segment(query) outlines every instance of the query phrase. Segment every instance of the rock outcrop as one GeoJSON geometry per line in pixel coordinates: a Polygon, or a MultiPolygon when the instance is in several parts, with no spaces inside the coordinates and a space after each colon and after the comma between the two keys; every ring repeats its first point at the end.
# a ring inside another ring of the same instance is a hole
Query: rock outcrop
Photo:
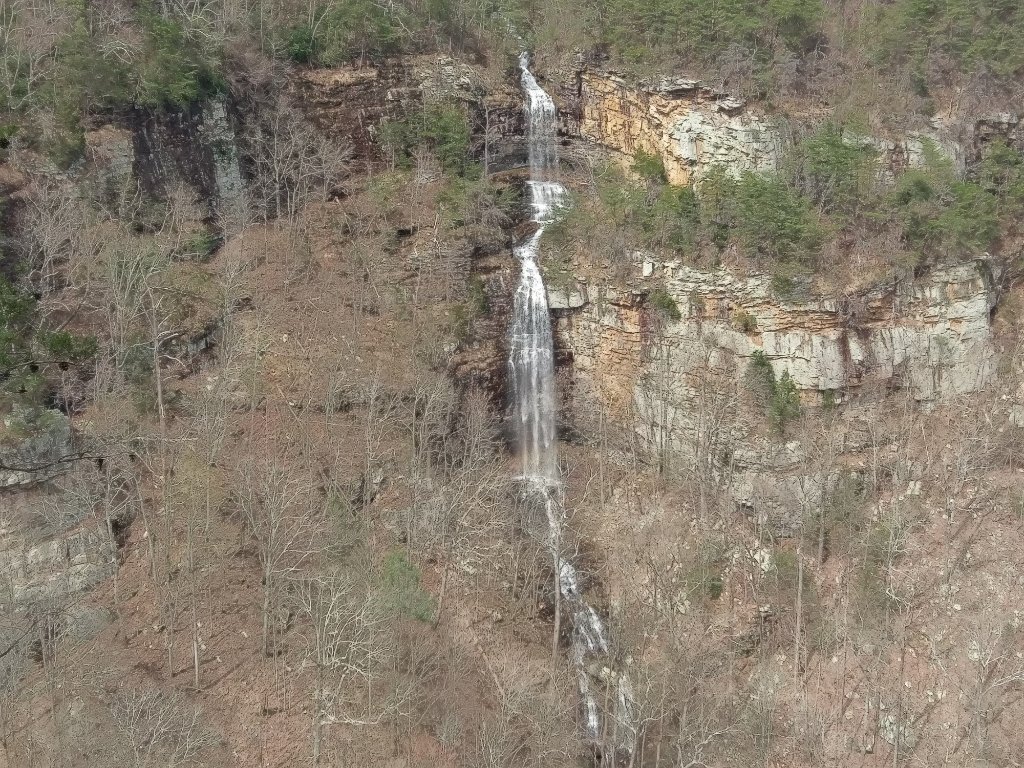
{"type": "Polygon", "coordinates": [[[67,469],[66,460],[72,453],[72,434],[69,419],[59,411],[18,408],[3,419],[3,427],[0,431],[0,493],[6,488],[29,485],[51,479],[67,469]]]}
{"type": "Polygon", "coordinates": [[[0,529],[0,574],[15,606],[23,606],[42,601],[55,601],[86,590],[113,576],[117,568],[116,544],[103,522],[81,527],[38,542],[29,541],[24,531],[20,536],[0,529]]]}
{"type": "Polygon", "coordinates": [[[822,475],[800,441],[781,441],[768,433],[765,416],[750,407],[751,395],[746,379],[754,352],[762,352],[778,378],[787,371],[807,409],[848,402],[841,450],[855,450],[863,409],[897,390],[928,404],[982,389],[995,375],[995,349],[989,320],[996,293],[989,263],[983,260],[938,268],[915,282],[847,297],[783,301],[774,296],[768,276],[739,277],[726,270],[702,271],[675,262],[659,263],[640,257],[629,289],[580,283],[551,293],[559,340],[572,367],[571,416],[583,432],[592,433],[591,414],[601,413],[624,434],[633,434],[658,461],[704,467],[718,481],[727,476],[732,500],[784,536],[799,526],[802,509],[814,508],[843,476],[833,469],[822,475]],[[678,320],[665,313],[666,304],[678,310],[678,320]],[[652,306],[652,292],[658,291],[660,309],[652,306]]]}
{"type": "Polygon", "coordinates": [[[670,184],[691,184],[714,166],[719,164],[736,172],[774,169],[780,161],[785,144],[783,130],[777,123],[746,108],[742,101],[711,90],[693,80],[671,80],[652,85],[633,87],[617,75],[585,71],[579,76],[579,131],[582,137],[612,150],[630,160],[637,149],[662,157],[670,184]]]}
{"type": "Polygon", "coordinates": [[[88,132],[85,137],[85,159],[83,183],[97,199],[115,205],[126,192],[140,189],[150,198],[165,199],[179,188],[189,189],[204,218],[241,217],[244,200],[244,187],[238,155],[236,131],[225,100],[220,98],[198,103],[180,111],[155,111],[139,109],[117,116],[115,120],[88,132]]]}
{"type": "Polygon", "coordinates": [[[787,370],[800,390],[831,393],[838,397],[870,382],[908,389],[918,401],[979,390],[992,376],[994,354],[989,317],[996,298],[989,263],[983,260],[937,268],[920,280],[855,296],[786,301],[775,297],[768,276],[737,277],[727,270],[703,271],[672,262],[644,261],[645,278],[634,281],[631,292],[598,289],[582,283],[564,293],[553,293],[552,309],[579,308],[583,311],[567,316],[563,327],[580,373],[607,370],[596,363],[602,352],[587,339],[602,339],[625,358],[636,359],[646,342],[641,314],[644,293],[653,287],[663,288],[679,310],[682,319],[662,324],[655,345],[679,351],[671,363],[671,378],[681,384],[698,364],[739,375],[755,349],[763,352],[779,374],[787,370]],[[700,346],[707,347],[709,360],[692,360],[690,352],[700,346]]]}
{"type": "Polygon", "coordinates": [[[323,129],[328,139],[348,142],[359,159],[381,160],[375,138],[376,129],[383,121],[399,118],[422,106],[438,103],[460,103],[469,115],[473,136],[473,152],[493,173],[524,165],[526,161],[525,127],[521,98],[511,79],[499,82],[490,81],[486,72],[446,55],[432,56],[409,56],[365,66],[346,66],[320,70],[301,70],[296,72],[290,83],[291,92],[308,116],[323,129]]]}
{"type": "MultiPolygon", "coordinates": [[[[638,149],[661,158],[670,184],[693,184],[718,165],[735,176],[744,171],[772,171],[778,169],[795,127],[785,119],[764,114],[743,101],[694,80],[678,79],[632,84],[615,73],[585,70],[577,74],[565,124],[566,132],[578,135],[611,151],[627,167],[638,149]]],[[[962,170],[967,159],[965,149],[951,138],[948,127],[937,117],[926,131],[913,132],[893,140],[849,134],[850,144],[868,145],[876,151],[881,175],[891,178],[905,168],[925,165],[928,143],[952,162],[955,167],[962,170]]]]}

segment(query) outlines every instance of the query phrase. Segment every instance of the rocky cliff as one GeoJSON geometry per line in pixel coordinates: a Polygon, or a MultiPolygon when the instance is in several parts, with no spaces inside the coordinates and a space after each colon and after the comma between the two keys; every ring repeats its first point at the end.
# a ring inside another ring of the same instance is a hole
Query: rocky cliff
{"type": "Polygon", "coordinates": [[[992,374],[993,351],[989,318],[996,299],[990,263],[982,260],[939,268],[919,280],[850,296],[787,300],[777,298],[767,275],[740,277],[724,269],[703,271],[682,265],[679,261],[657,262],[646,258],[631,288],[599,289],[584,283],[552,296],[554,308],[579,308],[579,314],[567,316],[566,332],[580,371],[592,366],[595,350],[581,339],[606,338],[613,344],[608,353],[636,356],[626,348],[652,342],[636,309],[649,289],[661,285],[681,312],[681,320],[665,322],[657,332],[656,345],[683,350],[671,364],[670,377],[683,382],[693,366],[701,363],[737,376],[755,350],[763,351],[779,373],[787,370],[800,390],[831,393],[837,397],[870,383],[909,390],[918,401],[981,389],[992,374]],[[709,360],[694,360],[685,352],[699,345],[708,346],[709,360]],[[599,328],[614,331],[614,338],[599,328]]]}
{"type": "Polygon", "coordinates": [[[579,76],[579,132],[582,137],[612,150],[628,161],[637,150],[660,156],[664,162],[669,181],[674,184],[690,184],[714,165],[722,165],[735,170],[768,170],[776,167],[783,151],[785,131],[778,122],[747,109],[742,101],[712,90],[693,80],[670,80],[651,85],[632,87],[622,78],[613,74],[585,71],[579,76]]]}
{"type": "Polygon", "coordinates": [[[775,297],[767,276],[738,277],[726,270],[702,271],[673,262],[656,262],[645,258],[630,289],[578,283],[570,289],[551,292],[552,307],[562,316],[560,328],[566,346],[572,350],[576,374],[586,379],[627,377],[615,386],[594,387],[594,391],[634,391],[659,358],[671,400],[688,401],[687,382],[697,368],[708,367],[732,377],[740,376],[755,350],[763,351],[777,373],[788,372],[806,399],[842,398],[870,384],[887,390],[906,389],[919,401],[979,390],[992,376],[994,352],[989,322],[996,294],[990,266],[985,260],[937,269],[918,281],[854,296],[787,301],[775,297]],[[644,297],[654,286],[662,286],[682,314],[680,320],[665,320],[655,327],[644,297]]]}
{"type": "Polygon", "coordinates": [[[728,479],[731,495],[738,505],[756,510],[764,522],[773,522],[780,533],[794,529],[802,507],[821,499],[826,486],[839,478],[822,478],[807,470],[808,449],[801,441],[770,434],[763,414],[751,406],[746,378],[755,350],[763,353],[778,378],[788,372],[806,409],[811,413],[845,403],[840,451],[860,449],[858,434],[870,429],[865,414],[896,391],[923,403],[934,403],[981,390],[994,377],[995,348],[989,319],[997,297],[990,263],[983,261],[941,267],[916,281],[849,296],[783,300],[773,294],[770,277],[758,275],[741,277],[723,269],[706,271],[638,255],[633,279],[619,287],[582,282],[550,293],[559,339],[571,367],[571,413],[585,431],[592,431],[591,414],[599,413],[639,439],[649,456],[660,456],[659,462],[704,468],[719,480],[728,479]],[[653,307],[650,297],[656,291],[678,309],[678,320],[653,307]]]}
{"type": "MultiPolygon", "coordinates": [[[[746,102],[692,79],[665,79],[654,82],[631,83],[615,73],[585,69],[575,74],[573,84],[561,89],[567,116],[565,131],[608,149],[627,167],[638,149],[661,157],[671,184],[697,183],[712,167],[721,166],[731,173],[776,170],[794,133],[802,130],[802,121],[792,121],[779,115],[771,115],[746,102]]],[[[1016,115],[1003,115],[979,120],[966,143],[959,141],[963,126],[949,124],[940,117],[933,118],[926,129],[895,138],[848,134],[850,143],[868,144],[877,152],[880,171],[890,176],[908,167],[918,167],[924,164],[926,143],[934,146],[961,170],[976,154],[974,145],[997,135],[1014,138],[1019,122],[1016,115]]],[[[827,114],[819,116],[812,123],[827,119],[827,114]]]]}

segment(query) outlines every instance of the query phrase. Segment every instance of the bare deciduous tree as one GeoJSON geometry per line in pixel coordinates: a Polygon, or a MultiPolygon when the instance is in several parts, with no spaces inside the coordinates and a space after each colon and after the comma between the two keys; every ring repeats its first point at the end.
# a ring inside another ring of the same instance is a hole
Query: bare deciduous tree
{"type": "Polygon", "coordinates": [[[274,653],[276,624],[274,618],[281,605],[285,577],[297,574],[315,551],[314,542],[323,508],[312,494],[309,481],[281,457],[275,455],[264,461],[249,461],[240,469],[236,491],[248,531],[255,543],[261,568],[263,590],[262,609],[262,651],[266,656],[274,653]]]}
{"type": "Polygon", "coordinates": [[[209,728],[201,709],[186,702],[180,695],[151,688],[129,688],[118,693],[111,706],[116,725],[127,746],[127,756],[133,768],[147,768],[151,767],[174,768],[191,764],[203,751],[216,743],[216,736],[209,728]]]}
{"type": "Polygon", "coordinates": [[[256,126],[244,137],[248,146],[253,178],[251,189],[254,204],[266,219],[275,218],[280,222],[294,222],[308,203],[327,201],[331,192],[345,175],[351,151],[347,145],[334,144],[289,105],[283,96],[278,96],[269,109],[264,123],[256,126]]]}
{"type": "Polygon", "coordinates": [[[312,697],[312,765],[320,765],[323,751],[324,727],[333,723],[366,724],[379,722],[388,711],[371,694],[377,671],[391,650],[386,637],[390,627],[382,604],[364,582],[347,573],[334,572],[294,578],[291,583],[294,600],[308,623],[306,655],[315,670],[312,697]]]}

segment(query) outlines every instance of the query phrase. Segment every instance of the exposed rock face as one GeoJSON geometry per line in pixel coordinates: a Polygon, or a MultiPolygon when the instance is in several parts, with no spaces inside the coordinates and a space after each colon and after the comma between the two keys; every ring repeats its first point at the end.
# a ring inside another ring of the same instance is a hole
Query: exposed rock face
{"type": "Polygon", "coordinates": [[[373,128],[384,120],[397,114],[404,102],[418,102],[413,85],[405,68],[397,65],[374,67],[341,67],[332,69],[303,71],[290,83],[293,93],[307,114],[324,129],[328,140],[343,138],[350,141],[357,156],[371,156],[375,154],[372,136],[373,128]]]}
{"type": "Polygon", "coordinates": [[[97,515],[90,486],[78,484],[72,477],[59,486],[41,485],[30,488],[0,490],[0,611],[11,611],[43,604],[50,606],[66,605],[69,597],[89,589],[112,576],[118,567],[117,542],[109,527],[124,526],[129,520],[127,508],[109,523],[97,515]]]}
{"type": "Polygon", "coordinates": [[[425,104],[461,102],[469,115],[473,131],[475,156],[486,162],[491,172],[524,165],[526,160],[525,127],[521,99],[511,79],[502,83],[487,82],[482,71],[448,56],[411,56],[360,67],[350,66],[321,70],[301,70],[292,80],[291,89],[304,110],[325,132],[329,138],[348,141],[359,158],[379,159],[374,134],[381,122],[399,117],[425,104]]]}
{"type": "Polygon", "coordinates": [[[579,130],[582,136],[630,158],[637,149],[660,156],[664,162],[669,181],[674,184],[688,184],[700,179],[712,166],[721,165],[733,171],[774,169],[779,164],[784,146],[783,133],[778,124],[745,108],[743,102],[710,90],[696,81],[673,80],[646,87],[632,87],[615,75],[584,71],[579,78],[580,119],[579,130]]]}
{"type": "MultiPolygon", "coordinates": [[[[564,128],[613,151],[628,166],[637,149],[662,157],[669,181],[674,184],[697,183],[712,168],[719,165],[735,176],[744,171],[776,171],[790,141],[791,129],[784,119],[761,114],[741,100],[712,89],[695,80],[665,80],[655,83],[632,85],[616,74],[584,70],[576,76],[576,93],[565,100],[573,102],[564,128]]],[[[849,143],[871,146],[877,153],[881,174],[890,179],[902,170],[925,165],[927,143],[951,161],[956,169],[963,169],[967,159],[965,149],[950,138],[948,128],[937,118],[927,131],[911,133],[895,141],[849,134],[849,143]]],[[[1013,116],[1004,116],[1009,122],[995,127],[985,122],[991,132],[1013,133],[1013,116]]]]}
{"type": "Polygon", "coordinates": [[[51,410],[37,411],[19,408],[3,419],[3,428],[0,432],[0,489],[33,484],[50,479],[62,473],[67,467],[61,461],[72,453],[72,434],[69,420],[62,412],[51,410]]]}
{"type": "Polygon", "coordinates": [[[971,144],[967,149],[967,159],[969,164],[979,160],[986,146],[996,141],[1001,141],[1019,150],[1024,150],[1024,121],[1019,114],[1012,112],[1008,112],[980,117],[973,125],[971,144]]]}
{"type": "MultiPolygon", "coordinates": [[[[572,353],[574,414],[582,422],[599,409],[609,420],[636,434],[653,455],[670,453],[691,465],[702,462],[712,474],[728,473],[730,493],[739,506],[750,509],[782,535],[792,531],[800,523],[802,509],[815,507],[840,477],[837,472],[808,472],[809,460],[800,442],[781,443],[764,435],[764,416],[751,417],[742,406],[751,397],[743,381],[753,353],[760,349],[771,363],[777,377],[788,371],[808,408],[828,400],[840,402],[859,390],[867,402],[894,389],[903,389],[922,402],[980,390],[994,377],[994,348],[989,319],[996,295],[988,262],[981,261],[939,268],[913,284],[839,299],[817,298],[804,301],[782,301],[774,297],[766,276],[739,277],[724,270],[706,272],[673,263],[639,262],[632,289],[614,289],[583,284],[553,296],[560,343],[572,353]],[[647,293],[656,287],[667,292],[679,310],[680,319],[672,321],[647,304],[647,293]]],[[[847,449],[854,449],[858,407],[849,409],[847,449]]]]}
{"type": "Polygon", "coordinates": [[[553,308],[584,307],[583,312],[567,320],[566,331],[580,373],[595,368],[595,347],[583,338],[609,338],[617,352],[633,360],[644,343],[643,324],[636,309],[647,286],[663,285],[683,316],[678,322],[667,322],[658,334],[658,345],[680,350],[672,364],[673,378],[683,379],[698,362],[687,358],[698,342],[710,348],[711,367],[740,374],[754,350],[763,351],[777,372],[788,371],[799,389],[841,393],[873,381],[909,388],[918,401],[979,390],[991,377],[994,353],[988,316],[996,299],[988,262],[980,261],[935,269],[924,279],[895,289],[877,289],[861,296],[786,302],[774,297],[766,276],[737,277],[724,269],[708,273],[672,262],[658,263],[646,260],[643,271],[650,276],[636,283],[636,291],[628,296],[610,290],[592,302],[593,287],[581,284],[566,295],[556,294],[553,308]]]}
{"type": "Polygon", "coordinates": [[[236,134],[224,99],[216,99],[178,111],[167,112],[138,109],[120,118],[118,124],[108,124],[86,133],[86,182],[94,186],[94,194],[100,199],[115,201],[138,184],[151,197],[166,198],[178,185],[190,189],[204,216],[240,216],[243,203],[244,187],[239,166],[236,134]]]}
{"type": "Polygon", "coordinates": [[[236,134],[227,110],[227,106],[222,99],[207,103],[204,115],[204,135],[212,150],[214,182],[217,192],[217,208],[221,217],[234,221],[241,220],[244,215],[245,197],[245,187],[241,172],[236,134]]]}
{"type": "Polygon", "coordinates": [[[42,600],[55,600],[86,590],[112,576],[117,568],[116,545],[103,522],[82,527],[39,543],[33,543],[16,536],[0,531],[0,571],[15,605],[24,605],[42,600]]]}

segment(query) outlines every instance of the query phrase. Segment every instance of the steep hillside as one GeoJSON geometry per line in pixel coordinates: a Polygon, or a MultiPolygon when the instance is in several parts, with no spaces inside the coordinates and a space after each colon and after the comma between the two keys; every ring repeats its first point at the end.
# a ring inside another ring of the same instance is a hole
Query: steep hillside
{"type": "Polygon", "coordinates": [[[1019,116],[1021,13],[1011,4],[859,3],[836,10],[811,0],[791,3],[373,4],[15,4],[5,11],[0,178],[0,766],[449,766],[1018,765],[1024,756],[1014,723],[1024,714],[1021,554],[1024,415],[1024,133],[1019,116]],[[541,449],[522,446],[527,422],[534,437],[555,425],[558,439],[541,449]],[[522,265],[529,262],[531,310],[523,314],[522,265]],[[529,82],[517,55],[536,47],[529,82]],[[523,388],[554,397],[554,413],[523,388]]]}

